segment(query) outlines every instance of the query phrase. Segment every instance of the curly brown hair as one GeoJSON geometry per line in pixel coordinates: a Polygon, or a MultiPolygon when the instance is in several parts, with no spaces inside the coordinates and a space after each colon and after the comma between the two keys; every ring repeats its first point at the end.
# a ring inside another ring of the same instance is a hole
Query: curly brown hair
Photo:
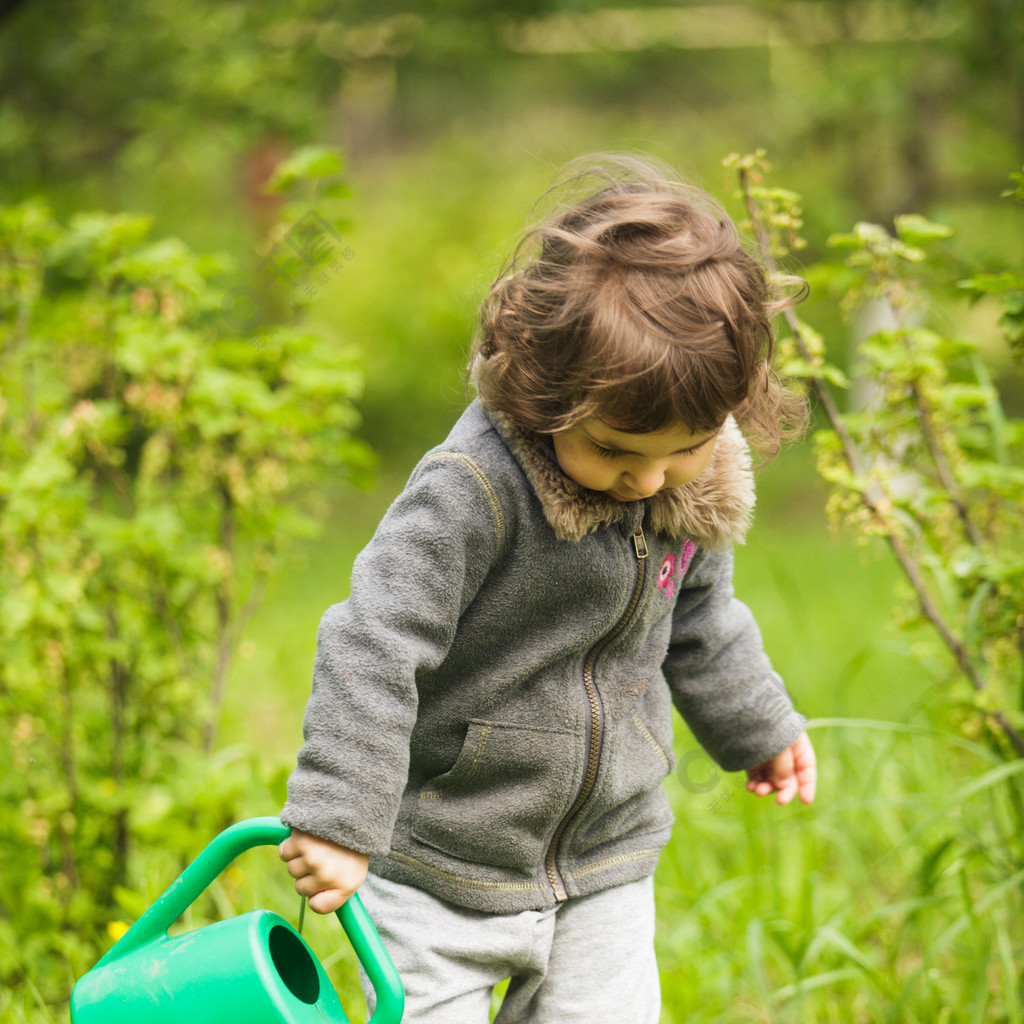
{"type": "Polygon", "coordinates": [[[772,316],[801,297],[805,285],[797,278],[798,295],[773,296],[763,267],[743,246],[734,223],[709,195],[680,181],[669,168],[648,158],[600,153],[568,164],[565,177],[541,198],[561,198],[554,211],[526,230],[482,303],[469,371],[485,406],[530,432],[554,435],[592,416],[625,433],[649,433],[682,422],[693,434],[717,430],[732,413],[754,447],[771,458],[783,437],[798,434],[806,422],[806,398],[784,385],[771,366],[775,343],[772,316]]]}

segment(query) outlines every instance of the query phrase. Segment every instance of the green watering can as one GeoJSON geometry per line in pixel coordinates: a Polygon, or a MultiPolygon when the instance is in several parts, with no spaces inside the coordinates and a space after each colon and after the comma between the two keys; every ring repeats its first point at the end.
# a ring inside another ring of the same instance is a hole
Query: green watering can
{"type": "MultiPolygon", "coordinates": [[[[72,1024],[315,1024],[350,1024],[336,993],[323,968],[299,933],[282,916],[259,909],[171,938],[167,930],[221,872],[241,853],[256,846],[281,844],[292,832],[276,817],[244,820],[222,832],[74,987],[71,1002],[72,1024]]],[[[371,1024],[400,1024],[404,1007],[404,993],[399,976],[369,916],[356,893],[336,913],[375,991],[377,1003],[371,1024]]]]}

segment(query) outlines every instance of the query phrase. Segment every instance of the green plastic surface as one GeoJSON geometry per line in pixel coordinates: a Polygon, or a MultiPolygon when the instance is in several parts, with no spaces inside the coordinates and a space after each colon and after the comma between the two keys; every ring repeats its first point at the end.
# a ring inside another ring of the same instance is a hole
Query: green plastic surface
{"type": "MultiPolygon", "coordinates": [[[[349,1023],[326,973],[303,939],[286,920],[268,911],[258,910],[171,938],[167,930],[208,886],[240,853],[257,846],[280,844],[291,832],[277,817],[263,817],[240,822],[218,835],[75,987],[71,1003],[72,1024],[230,1024],[235,1021],[253,1024],[349,1023]]],[[[357,893],[336,912],[374,991],[377,1001],[371,1024],[400,1024],[404,1007],[404,992],[399,976],[357,893]]]]}

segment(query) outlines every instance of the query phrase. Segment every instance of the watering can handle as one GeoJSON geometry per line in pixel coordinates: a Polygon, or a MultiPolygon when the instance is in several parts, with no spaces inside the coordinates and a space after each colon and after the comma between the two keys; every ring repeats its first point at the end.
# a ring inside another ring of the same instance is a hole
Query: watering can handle
{"type": "MultiPolygon", "coordinates": [[[[239,855],[249,849],[264,845],[278,845],[290,836],[292,830],[275,817],[258,817],[237,823],[216,836],[185,870],[105,955],[97,965],[117,959],[160,937],[228,866],[239,855]]],[[[358,894],[354,894],[336,913],[374,990],[377,1000],[376,1010],[367,1024],[400,1024],[404,1008],[404,992],[400,978],[358,894]]]]}

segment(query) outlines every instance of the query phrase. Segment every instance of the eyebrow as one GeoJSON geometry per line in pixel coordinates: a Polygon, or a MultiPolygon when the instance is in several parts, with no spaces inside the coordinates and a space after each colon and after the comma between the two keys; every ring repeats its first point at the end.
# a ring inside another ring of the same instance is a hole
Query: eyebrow
{"type": "MultiPolygon", "coordinates": [[[[628,455],[632,455],[644,458],[649,457],[642,453],[621,448],[614,441],[604,441],[594,437],[584,427],[583,432],[588,439],[597,446],[623,454],[628,455]]],[[[708,437],[692,445],[679,449],[674,452],[670,455],[684,454],[695,450],[701,447],[712,439],[715,435],[713,434],[708,437]]]]}

